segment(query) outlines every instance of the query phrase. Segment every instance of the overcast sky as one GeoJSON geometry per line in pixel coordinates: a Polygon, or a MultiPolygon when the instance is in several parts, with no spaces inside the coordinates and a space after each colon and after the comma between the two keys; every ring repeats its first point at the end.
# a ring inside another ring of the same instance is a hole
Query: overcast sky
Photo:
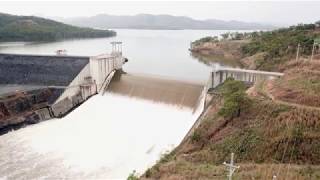
{"type": "Polygon", "coordinates": [[[93,16],[97,14],[104,13],[114,15],[133,15],[141,13],[156,14],[166,14],[182,16],[188,16],[197,19],[210,19],[233,20],[237,20],[251,22],[270,23],[280,25],[288,25],[302,22],[307,23],[314,22],[320,19],[320,1],[270,1],[266,2],[258,1],[239,1],[235,2],[227,1],[204,2],[198,1],[177,1],[173,2],[159,1],[150,1],[146,2],[140,1],[92,1],[83,2],[71,1],[67,2],[57,1],[37,1],[39,2],[31,1],[16,2],[12,1],[0,1],[0,12],[21,15],[34,15],[50,17],[55,16],[62,17],[93,16]]]}

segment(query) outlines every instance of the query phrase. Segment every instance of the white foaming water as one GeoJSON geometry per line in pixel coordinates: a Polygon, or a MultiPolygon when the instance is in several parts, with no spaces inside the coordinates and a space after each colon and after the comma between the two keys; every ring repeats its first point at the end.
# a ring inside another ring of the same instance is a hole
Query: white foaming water
{"type": "Polygon", "coordinates": [[[137,99],[109,93],[103,96],[98,95],[93,97],[64,118],[47,121],[34,125],[0,136],[0,177],[11,179],[32,179],[47,178],[54,179],[59,178],[82,179],[95,179],[99,178],[108,179],[125,179],[133,170],[142,173],[156,162],[165,151],[171,150],[180,143],[197,118],[203,107],[199,107],[197,113],[192,113],[191,109],[144,100],[137,99]]]}

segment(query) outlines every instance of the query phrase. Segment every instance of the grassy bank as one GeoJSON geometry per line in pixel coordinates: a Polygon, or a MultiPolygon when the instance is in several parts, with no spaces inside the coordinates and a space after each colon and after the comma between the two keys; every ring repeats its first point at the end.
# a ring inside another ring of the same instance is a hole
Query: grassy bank
{"type": "Polygon", "coordinates": [[[287,63],[284,69],[285,75],[281,78],[272,82],[268,83],[267,88],[268,92],[269,90],[273,97],[279,100],[291,103],[307,106],[320,108],[320,61],[316,60],[317,61],[295,61],[287,63]]]}

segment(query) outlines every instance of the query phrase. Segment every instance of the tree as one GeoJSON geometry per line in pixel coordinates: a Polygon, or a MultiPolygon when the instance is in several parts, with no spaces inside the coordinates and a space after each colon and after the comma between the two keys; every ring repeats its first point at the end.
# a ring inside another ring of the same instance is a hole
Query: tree
{"type": "Polygon", "coordinates": [[[225,40],[229,38],[230,34],[229,32],[227,33],[225,33],[221,34],[222,38],[225,40]]]}
{"type": "Polygon", "coordinates": [[[224,83],[221,90],[222,96],[224,100],[224,103],[222,108],[220,109],[219,114],[220,115],[227,118],[239,117],[241,114],[241,109],[244,108],[249,105],[249,100],[247,96],[245,91],[246,87],[244,83],[239,81],[236,81],[232,78],[228,78],[224,83]]]}

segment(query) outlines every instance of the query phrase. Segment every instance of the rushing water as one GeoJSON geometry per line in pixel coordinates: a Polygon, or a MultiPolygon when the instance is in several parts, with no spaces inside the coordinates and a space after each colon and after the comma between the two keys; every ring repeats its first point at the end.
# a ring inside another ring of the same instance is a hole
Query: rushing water
{"type": "Polygon", "coordinates": [[[141,173],[156,162],[162,154],[178,145],[200,114],[204,103],[198,101],[204,86],[158,78],[126,74],[115,78],[112,82],[108,91],[103,95],[96,95],[65,117],[44,122],[11,132],[0,137],[0,176],[10,179],[37,179],[42,178],[59,179],[63,178],[80,179],[125,179],[134,169],[141,173]]]}
{"type": "Polygon", "coordinates": [[[82,179],[125,179],[131,171],[136,170],[141,173],[154,164],[164,152],[178,145],[196,120],[202,108],[199,98],[211,67],[193,58],[188,51],[190,41],[209,35],[217,35],[224,31],[156,30],[117,30],[119,36],[112,38],[89,39],[79,40],[72,40],[48,43],[0,43],[0,53],[53,54],[56,49],[66,49],[70,55],[94,55],[110,51],[109,42],[117,40],[124,42],[123,53],[129,59],[129,63],[124,65],[124,71],[128,73],[115,77],[108,90],[104,95],[96,95],[62,119],[56,119],[44,122],[11,132],[0,137],[0,179],[33,179],[46,178],[55,179],[59,178],[82,179]],[[152,76],[146,76],[140,74],[152,74],[152,76]]]}

